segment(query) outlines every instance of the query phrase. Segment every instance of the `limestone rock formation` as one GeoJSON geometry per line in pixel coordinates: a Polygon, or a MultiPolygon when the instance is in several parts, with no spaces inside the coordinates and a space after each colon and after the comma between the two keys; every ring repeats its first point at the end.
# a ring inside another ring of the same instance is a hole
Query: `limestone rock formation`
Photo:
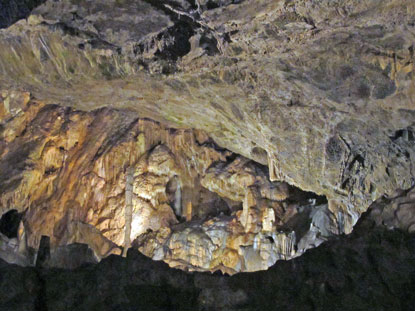
{"type": "MultiPolygon", "coordinates": [[[[297,190],[283,182],[271,182],[266,167],[216,146],[206,134],[200,131],[169,129],[153,121],[128,116],[124,112],[106,109],[87,113],[45,104],[30,99],[28,94],[13,93],[4,120],[1,167],[11,173],[2,175],[1,211],[5,212],[13,208],[23,215],[21,225],[25,233],[25,242],[32,255],[38,247],[42,236],[50,237],[52,255],[67,245],[82,243],[88,245],[97,261],[111,254],[120,254],[125,238],[125,183],[127,170],[132,170],[132,207],[130,240],[147,255],[158,260],[163,259],[172,266],[188,270],[209,271],[219,270],[228,273],[266,269],[280,259],[290,259],[316,243],[316,239],[302,240],[298,234],[317,228],[318,233],[323,233],[321,241],[338,232],[337,223],[332,219],[320,227],[312,226],[312,217],[304,216],[310,220],[302,223],[295,220],[296,215],[317,207],[307,201],[310,195],[297,190]],[[283,228],[291,219],[292,227],[283,228]],[[20,148],[27,144],[26,152],[20,148]],[[297,243],[301,243],[302,248],[297,248],[297,243]]],[[[320,207],[331,216],[326,204],[320,207]]],[[[17,254],[13,247],[7,253],[17,254]]],[[[52,258],[47,265],[57,262],[52,258]]]]}
{"type": "Polygon", "coordinates": [[[265,164],[266,153],[274,176],[304,189],[328,196],[331,210],[347,212],[345,231],[350,231],[358,216],[374,200],[399,188],[408,189],[413,183],[413,82],[411,76],[413,68],[413,2],[389,0],[341,1],[332,4],[327,1],[246,1],[239,3],[219,2],[212,6],[201,2],[199,8],[190,2],[116,1],[109,3],[63,0],[56,2],[50,0],[36,8],[29,17],[1,31],[0,82],[5,89],[24,88],[46,101],[88,110],[109,106],[137,111],[140,115],[163,121],[175,126],[203,129],[221,146],[265,164]]]}
{"type": "MultiPolygon", "coordinates": [[[[352,234],[340,236],[290,261],[280,261],[267,271],[239,274],[229,277],[207,273],[186,273],[170,268],[164,263],[151,260],[131,249],[127,257],[113,256],[104,259],[96,265],[87,265],[71,271],[60,269],[40,269],[10,265],[0,259],[0,310],[92,310],[97,309],[105,311],[122,310],[201,310],[301,310],[310,311],[315,309],[328,310],[380,310],[386,308],[393,310],[412,310],[415,302],[414,293],[415,285],[413,277],[415,273],[413,254],[415,250],[414,235],[398,229],[390,230],[384,225],[376,225],[377,214],[371,211],[360,219],[352,234]]],[[[398,201],[410,200],[410,194],[402,193],[387,201],[382,202],[383,207],[388,210],[398,201]]]]}
{"type": "Polygon", "coordinates": [[[390,198],[385,198],[374,204],[371,211],[371,215],[378,225],[382,224],[386,226],[390,229],[398,229],[412,233],[415,232],[415,187],[408,191],[401,191],[390,198]]]}
{"type": "MultiPolygon", "coordinates": [[[[23,215],[21,227],[25,238],[15,240],[2,236],[2,251],[13,258],[25,247],[29,262],[43,235],[49,236],[52,250],[75,242],[88,244],[97,260],[114,253],[120,255],[125,235],[125,183],[127,167],[134,167],[132,231],[131,238],[148,255],[186,269],[233,272],[266,268],[278,259],[296,256],[336,234],[350,233],[363,212],[379,198],[391,199],[399,191],[407,191],[415,185],[415,148],[414,63],[415,3],[411,0],[280,0],[210,1],[96,0],[57,0],[36,1],[14,0],[0,6],[0,214],[15,210],[23,215]]],[[[380,214],[388,216],[390,226],[414,231],[411,205],[401,201],[393,211],[379,210],[380,214]]]]}

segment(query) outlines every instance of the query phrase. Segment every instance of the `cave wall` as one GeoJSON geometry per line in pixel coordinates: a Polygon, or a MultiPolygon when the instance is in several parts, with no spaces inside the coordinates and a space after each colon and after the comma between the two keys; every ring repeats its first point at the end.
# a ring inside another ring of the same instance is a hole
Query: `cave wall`
{"type": "Polygon", "coordinates": [[[117,310],[195,310],[300,310],[309,311],[317,309],[326,310],[412,310],[415,303],[414,257],[415,247],[415,236],[404,231],[405,227],[395,230],[389,230],[382,224],[382,220],[399,222],[401,218],[388,215],[389,211],[401,208],[414,211],[415,192],[399,193],[391,199],[379,200],[357,224],[352,234],[341,236],[290,261],[281,261],[267,271],[238,274],[231,277],[208,273],[188,273],[170,268],[162,262],[156,262],[140,254],[135,250],[131,250],[126,258],[110,256],[96,265],[86,265],[75,270],[26,268],[8,264],[0,260],[0,308],[4,310],[87,310],[96,309],[108,311],[117,310]]]}
{"type": "Polygon", "coordinates": [[[3,258],[10,258],[12,252],[17,257],[9,261],[28,265],[40,246],[42,237],[49,236],[52,255],[50,265],[65,266],[60,260],[70,250],[63,247],[76,243],[85,243],[93,250],[96,261],[111,254],[121,254],[121,247],[125,247],[126,209],[126,174],[129,169],[132,173],[132,217],[130,238],[134,247],[153,259],[167,261],[170,266],[187,270],[208,271],[221,270],[228,273],[266,269],[280,259],[289,259],[301,254],[308,248],[317,246],[331,235],[342,233],[343,223],[338,223],[334,214],[330,212],[324,198],[317,203],[315,194],[306,193],[283,182],[270,181],[268,167],[219,147],[207,134],[199,130],[169,128],[155,121],[139,118],[134,114],[119,110],[105,108],[89,112],[48,104],[32,99],[29,93],[2,91],[0,166],[2,173],[0,183],[0,213],[6,215],[12,209],[21,216],[16,224],[19,229],[13,240],[2,236],[3,258]],[[297,220],[304,214],[304,221],[297,220]]]}
{"type": "Polygon", "coordinates": [[[220,146],[270,166],[274,178],[328,197],[333,214],[345,214],[345,231],[349,232],[361,213],[376,199],[397,189],[407,189],[414,184],[414,104],[413,59],[414,1],[375,0],[357,1],[263,1],[223,2],[198,8],[190,2],[117,1],[105,4],[66,0],[57,2],[49,1],[36,8],[28,18],[0,31],[0,83],[6,89],[25,89],[46,102],[88,110],[107,106],[134,111],[141,117],[149,117],[176,127],[204,129],[220,146]]]}
{"type": "MultiPolygon", "coordinates": [[[[212,163],[220,160],[225,161],[230,152],[217,149],[209,144],[208,137],[202,133],[186,130],[176,130],[163,127],[159,123],[145,119],[139,119],[133,114],[115,110],[103,109],[88,113],[53,105],[46,105],[37,101],[31,101],[28,93],[12,93],[10,105],[7,112],[2,116],[1,177],[1,213],[13,208],[24,213],[33,241],[28,241],[31,246],[36,247],[42,234],[52,237],[52,244],[59,244],[69,223],[76,221],[88,223],[105,232],[105,236],[120,245],[123,240],[125,175],[127,167],[135,164],[135,188],[137,200],[154,201],[152,205],[161,205],[168,198],[157,198],[158,187],[164,187],[171,178],[179,173],[182,187],[192,187],[194,178],[205,171],[212,163]]],[[[7,109],[3,101],[1,108],[7,109]]]]}

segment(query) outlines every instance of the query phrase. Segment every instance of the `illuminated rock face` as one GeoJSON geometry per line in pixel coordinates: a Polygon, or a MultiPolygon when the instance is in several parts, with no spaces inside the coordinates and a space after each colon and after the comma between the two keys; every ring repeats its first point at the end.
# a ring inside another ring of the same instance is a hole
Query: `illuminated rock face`
{"type": "MultiPolygon", "coordinates": [[[[22,232],[16,243],[16,247],[24,242],[28,249],[37,249],[42,235],[49,236],[52,250],[74,243],[88,244],[98,260],[113,253],[120,254],[124,241],[125,219],[125,184],[127,167],[132,169],[132,223],[130,240],[145,254],[157,260],[164,260],[174,267],[191,270],[210,271],[221,270],[228,273],[266,269],[278,259],[287,259],[300,254],[311,245],[308,240],[301,249],[296,246],[303,236],[296,236],[296,215],[316,205],[306,200],[310,196],[282,182],[270,182],[266,167],[218,147],[207,135],[200,131],[169,129],[151,120],[135,118],[124,112],[105,109],[88,113],[47,105],[31,100],[29,94],[20,93],[4,94],[8,99],[7,107],[3,99],[2,133],[1,165],[2,171],[0,208],[3,213],[13,208],[22,214],[22,232]],[[294,225],[290,227],[284,226],[291,221],[294,225]]],[[[339,230],[335,221],[331,228],[323,225],[323,240],[339,230]]],[[[308,231],[312,218],[307,216],[310,221],[297,226],[308,231]]],[[[329,213],[326,205],[321,205],[322,209],[329,213]]]]}
{"type": "MultiPolygon", "coordinates": [[[[238,271],[266,267],[280,257],[295,256],[334,233],[350,233],[360,216],[371,203],[385,195],[390,196],[398,189],[410,189],[415,184],[414,61],[414,1],[383,0],[293,1],[252,0],[240,1],[103,1],[66,0],[30,1],[30,9],[25,1],[13,0],[17,11],[7,10],[0,32],[0,134],[0,211],[25,211],[22,234],[17,241],[4,240],[8,250],[26,241],[28,248],[36,248],[42,235],[50,236],[52,248],[70,243],[88,243],[98,258],[119,252],[124,240],[126,167],[134,167],[132,237],[145,254],[188,269],[238,271]],[[301,202],[288,184],[327,198],[327,202],[301,202]],[[22,16],[28,18],[12,24],[22,16]]],[[[408,213],[404,208],[399,213],[405,219],[408,213]]]]}

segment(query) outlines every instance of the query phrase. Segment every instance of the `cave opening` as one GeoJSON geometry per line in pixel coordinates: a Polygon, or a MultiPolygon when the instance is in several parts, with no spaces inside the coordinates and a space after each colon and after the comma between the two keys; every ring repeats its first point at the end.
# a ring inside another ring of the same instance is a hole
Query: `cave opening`
{"type": "Polygon", "coordinates": [[[0,233],[1,233],[10,239],[12,238],[16,238],[18,237],[18,233],[20,222],[22,218],[22,214],[17,211],[18,210],[12,209],[3,214],[0,219],[0,233]]]}

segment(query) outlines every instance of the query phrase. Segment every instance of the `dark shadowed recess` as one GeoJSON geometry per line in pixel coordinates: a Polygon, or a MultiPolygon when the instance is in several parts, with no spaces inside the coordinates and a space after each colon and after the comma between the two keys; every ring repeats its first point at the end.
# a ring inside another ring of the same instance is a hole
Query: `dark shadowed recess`
{"type": "Polygon", "coordinates": [[[6,28],[21,19],[29,17],[31,11],[38,6],[45,2],[47,0],[0,0],[0,28],[6,28]]]}
{"type": "Polygon", "coordinates": [[[377,227],[367,214],[358,223],[353,233],[347,236],[339,236],[317,248],[311,249],[302,256],[289,261],[279,261],[267,271],[237,274],[231,277],[207,273],[189,273],[169,268],[165,263],[155,261],[140,254],[136,250],[130,249],[126,258],[114,255],[106,258],[97,265],[86,265],[74,270],[26,268],[9,265],[0,259],[0,310],[16,311],[21,310],[34,310],[85,311],[89,310],[112,311],[118,310],[127,311],[149,310],[168,311],[210,311],[225,310],[229,311],[280,310],[306,311],[321,310],[355,311],[360,310],[414,310],[415,300],[415,235],[398,230],[388,230],[384,227],[377,227]]]}
{"type": "Polygon", "coordinates": [[[0,219],[0,232],[9,238],[13,238],[17,237],[19,225],[22,217],[23,216],[16,211],[18,210],[10,210],[2,215],[0,219]]]}

